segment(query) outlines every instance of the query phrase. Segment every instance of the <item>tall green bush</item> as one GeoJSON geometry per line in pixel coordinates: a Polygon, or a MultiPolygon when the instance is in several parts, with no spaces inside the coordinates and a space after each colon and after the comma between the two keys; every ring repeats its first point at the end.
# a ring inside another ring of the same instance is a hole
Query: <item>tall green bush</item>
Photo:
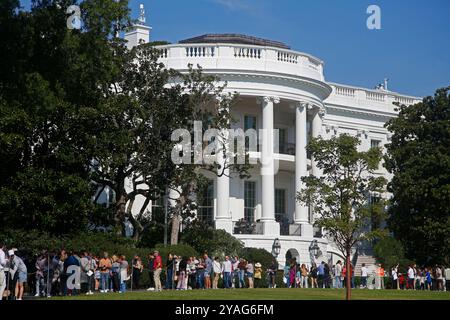
{"type": "Polygon", "coordinates": [[[218,230],[200,223],[197,223],[192,225],[181,234],[181,242],[191,246],[200,253],[208,252],[211,257],[218,256],[222,258],[226,255],[234,256],[239,254],[244,247],[242,242],[230,234],[223,230],[218,230]]]}

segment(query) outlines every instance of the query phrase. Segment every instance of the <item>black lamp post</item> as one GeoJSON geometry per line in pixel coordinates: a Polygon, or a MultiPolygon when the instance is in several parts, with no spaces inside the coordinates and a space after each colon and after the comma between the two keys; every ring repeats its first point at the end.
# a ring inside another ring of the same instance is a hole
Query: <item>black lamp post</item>
{"type": "Polygon", "coordinates": [[[318,244],[317,240],[313,240],[309,248],[310,253],[316,260],[320,255],[321,257],[322,253],[318,244]]]}
{"type": "Polygon", "coordinates": [[[273,258],[277,258],[280,253],[281,249],[281,245],[279,240],[277,237],[274,241],[273,245],[272,246],[272,255],[275,257],[273,258]]]}

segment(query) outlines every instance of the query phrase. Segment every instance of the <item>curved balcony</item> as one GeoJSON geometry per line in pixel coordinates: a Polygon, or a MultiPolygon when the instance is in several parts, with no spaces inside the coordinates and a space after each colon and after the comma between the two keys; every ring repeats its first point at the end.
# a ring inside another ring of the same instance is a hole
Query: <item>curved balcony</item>
{"type": "Polygon", "coordinates": [[[261,72],[303,77],[313,79],[319,81],[324,81],[323,70],[323,62],[319,59],[308,54],[282,48],[240,44],[218,43],[185,43],[172,45],[156,46],[160,51],[160,61],[170,68],[178,70],[185,70],[188,64],[199,65],[206,70],[211,69],[221,72],[261,72]]]}

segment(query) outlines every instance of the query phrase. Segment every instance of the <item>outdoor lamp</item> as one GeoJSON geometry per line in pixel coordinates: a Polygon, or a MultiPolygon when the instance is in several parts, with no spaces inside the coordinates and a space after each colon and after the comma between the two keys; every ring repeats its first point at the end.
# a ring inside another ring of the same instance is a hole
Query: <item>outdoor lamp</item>
{"type": "Polygon", "coordinates": [[[316,258],[317,258],[321,255],[321,251],[319,246],[317,240],[313,240],[313,242],[311,244],[309,249],[312,255],[316,258]]]}
{"type": "Polygon", "coordinates": [[[272,254],[275,258],[279,255],[281,250],[281,246],[280,242],[278,238],[277,237],[274,241],[273,245],[272,246],[272,254]]]}

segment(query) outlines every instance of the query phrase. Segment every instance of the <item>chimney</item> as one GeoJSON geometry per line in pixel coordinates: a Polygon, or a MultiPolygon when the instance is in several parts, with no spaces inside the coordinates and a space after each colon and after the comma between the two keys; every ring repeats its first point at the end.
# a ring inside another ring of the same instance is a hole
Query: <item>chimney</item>
{"type": "Polygon", "coordinates": [[[140,4],[140,13],[138,23],[133,25],[132,29],[129,32],[125,33],[125,37],[124,37],[127,42],[127,48],[130,49],[140,44],[147,43],[150,41],[150,33],[153,28],[146,26],[146,22],[144,6],[143,4],[140,4]]]}

